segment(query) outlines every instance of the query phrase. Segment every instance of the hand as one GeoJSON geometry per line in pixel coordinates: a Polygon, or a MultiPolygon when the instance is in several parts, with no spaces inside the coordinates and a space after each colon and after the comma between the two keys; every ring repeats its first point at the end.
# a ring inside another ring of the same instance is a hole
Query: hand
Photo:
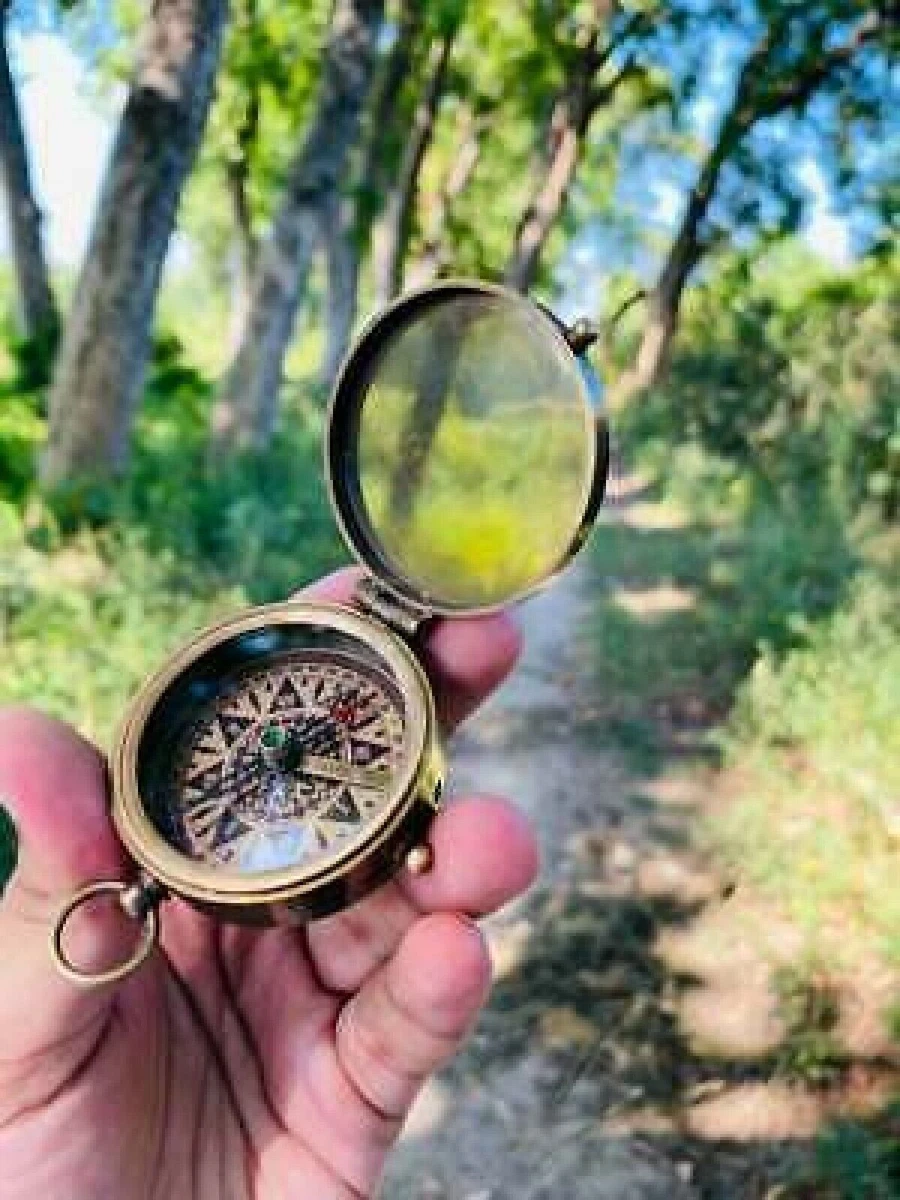
{"type": "MultiPolygon", "coordinates": [[[[384,1162],[422,1081],[456,1051],[484,1000],[489,986],[489,960],[472,917],[495,909],[530,884],[536,869],[536,851],[525,821],[503,800],[460,798],[433,825],[434,869],[418,879],[403,875],[351,909],[301,929],[251,931],[217,923],[176,900],[163,906],[161,949],[128,981],[93,991],[81,991],[56,974],[47,948],[54,911],[73,889],[89,879],[122,877],[122,852],[109,822],[104,767],[97,753],[65,726],[24,710],[0,712],[0,794],[13,812],[20,838],[19,865],[0,906],[0,1200],[360,1200],[375,1195],[384,1162]]],[[[438,623],[426,646],[427,663],[446,727],[454,726],[498,684],[515,662],[519,641],[508,619],[498,616],[438,623]]],[[[116,951],[120,920],[101,909],[90,923],[92,949],[116,951]]],[[[309,590],[309,598],[348,601],[354,573],[341,572],[309,590]]]]}

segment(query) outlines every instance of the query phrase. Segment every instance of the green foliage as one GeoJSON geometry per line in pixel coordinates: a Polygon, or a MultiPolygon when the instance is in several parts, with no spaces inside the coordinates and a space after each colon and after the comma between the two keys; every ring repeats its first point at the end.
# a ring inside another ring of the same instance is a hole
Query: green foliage
{"type": "Polygon", "coordinates": [[[837,1200],[894,1200],[900,1192],[900,1104],[894,1104],[879,1118],[868,1126],[848,1120],[838,1122],[818,1139],[816,1171],[812,1184],[829,1186],[826,1198],[837,1200]]]}
{"type": "MultiPolygon", "coordinates": [[[[711,0],[696,6],[695,16],[702,23],[727,21],[733,35],[732,46],[722,54],[736,80],[733,102],[723,108],[713,153],[723,165],[701,232],[702,245],[731,245],[755,241],[761,232],[796,233],[809,198],[806,182],[797,167],[798,145],[822,166],[851,224],[868,244],[872,233],[865,225],[878,211],[880,194],[893,175],[888,155],[865,155],[864,145],[888,144],[897,134],[897,112],[890,71],[897,38],[896,14],[867,12],[854,0],[828,0],[812,5],[785,3],[781,0],[711,0]]],[[[690,40],[695,41],[700,27],[695,24],[690,40]]]]}
{"type": "MultiPolygon", "coordinates": [[[[596,5],[553,1],[548,3],[488,5],[470,4],[454,47],[452,84],[440,113],[433,145],[424,166],[418,218],[418,235],[429,235],[431,212],[471,139],[473,126],[480,130],[478,162],[465,189],[453,199],[446,228],[442,231],[449,272],[498,278],[510,254],[515,230],[544,171],[554,143],[553,112],[584,70],[585,48],[597,19],[596,5]]],[[[594,140],[582,166],[578,193],[571,198],[593,217],[613,209],[620,137],[629,124],[669,95],[668,73],[659,52],[656,24],[668,29],[676,23],[681,4],[662,6],[651,0],[613,6],[600,45],[613,47],[592,82],[599,89],[609,85],[627,60],[635,66],[631,79],[613,90],[592,124],[594,140]]],[[[546,282],[564,250],[568,230],[558,228],[544,257],[546,282]]],[[[410,245],[412,258],[423,248],[421,236],[410,245]]]]}
{"type": "Polygon", "coordinates": [[[661,455],[671,443],[694,439],[708,452],[742,468],[760,492],[807,507],[825,502],[831,512],[846,520],[870,499],[890,518],[900,503],[900,363],[894,348],[900,339],[900,261],[864,264],[855,275],[822,277],[804,289],[795,278],[809,268],[807,262],[788,259],[779,269],[777,253],[768,269],[765,260],[753,273],[746,259],[736,259],[688,298],[680,343],[665,385],[625,418],[634,438],[658,443],[661,455]],[[709,329],[716,329],[715,345],[709,345],[709,329]]]}
{"type": "Polygon", "coordinates": [[[308,116],[317,81],[330,5],[318,0],[313,4],[278,0],[238,0],[228,29],[215,97],[198,165],[190,179],[180,220],[203,257],[205,267],[219,286],[227,286],[229,265],[233,262],[232,244],[236,234],[230,175],[243,181],[253,234],[261,236],[275,209],[288,166],[308,116]]]}
{"type": "Polygon", "coordinates": [[[857,563],[841,522],[823,512],[821,521],[810,523],[806,509],[757,498],[740,473],[706,463],[694,450],[671,448],[667,465],[675,482],[668,487],[668,520],[660,527],[640,528],[609,521],[593,536],[593,558],[600,581],[612,570],[617,584],[597,607],[589,634],[598,660],[598,695],[609,689],[616,697],[614,720],[616,738],[624,737],[636,768],[653,769],[664,747],[659,744],[683,723],[690,729],[728,711],[737,688],[766,646],[775,657],[804,642],[811,624],[839,604],[857,563]],[[652,611],[654,591],[660,597],[661,612],[652,611]],[[650,612],[643,616],[642,607],[647,590],[650,612]]]}
{"type": "MultiPolygon", "coordinates": [[[[846,1087],[849,1053],[843,1041],[843,1001],[875,965],[895,971],[900,965],[900,897],[896,869],[900,816],[900,578],[898,574],[896,425],[900,375],[897,333],[898,262],[885,255],[838,275],[788,244],[777,247],[751,271],[747,260],[732,260],[721,275],[708,277],[689,301],[667,383],[616,417],[630,450],[658,476],[646,522],[637,503],[620,526],[612,519],[593,540],[598,578],[608,582],[589,633],[597,656],[597,687],[587,727],[594,738],[599,717],[634,767],[651,774],[691,756],[705,766],[698,786],[713,796],[698,836],[746,898],[794,929],[801,949],[794,966],[778,971],[775,984],[786,1032],[773,1066],[805,1087],[846,1087]]],[[[898,1110],[890,1109],[869,1123],[840,1121],[819,1137],[815,1170],[786,1195],[832,1198],[897,1196],[900,1183],[898,1110]]]]}
{"type": "Polygon", "coordinates": [[[900,619],[891,588],[869,573],[860,576],[846,606],[823,624],[810,626],[803,649],[779,664],[768,649],[761,654],[739,698],[733,718],[733,732],[740,740],[782,745],[802,742],[808,751],[838,752],[840,760],[834,781],[843,791],[862,781],[870,803],[877,797],[871,780],[862,780],[873,764],[880,764],[884,775],[881,791],[885,806],[900,787],[900,728],[896,719],[900,706],[900,619]],[[840,731],[839,743],[835,742],[835,731],[840,731]]]}
{"type": "Polygon", "coordinates": [[[900,631],[896,590],[867,572],[858,578],[845,604],[832,618],[808,630],[805,645],[780,661],[765,651],[740,691],[726,742],[727,760],[739,767],[748,780],[737,799],[715,823],[714,837],[743,875],[767,888],[815,943],[836,919],[848,940],[838,952],[852,955],[854,943],[900,963],[900,897],[896,885],[896,840],[900,833],[900,814],[895,800],[900,791],[900,631]]]}
{"type": "Polygon", "coordinates": [[[205,431],[211,387],[188,363],[178,342],[169,336],[158,341],[149,377],[130,474],[116,484],[88,485],[47,501],[38,494],[29,472],[45,432],[35,396],[21,396],[7,403],[0,429],[0,645],[0,700],[33,703],[76,723],[86,733],[107,745],[130,692],[173,648],[207,622],[248,603],[279,599],[341,559],[321,474],[321,412],[313,406],[299,407],[267,453],[245,456],[222,467],[207,460],[205,431]]]}
{"type": "Polygon", "coordinates": [[[780,1016],[785,1028],[785,1036],[778,1050],[779,1070],[785,1077],[814,1086],[823,1086],[834,1082],[845,1065],[848,1057],[837,1036],[841,1012],[840,997],[836,988],[827,977],[791,964],[777,971],[774,981],[780,1016]]]}
{"type": "Polygon", "coordinates": [[[50,381],[52,366],[60,336],[60,327],[54,320],[34,336],[24,337],[11,329],[3,331],[3,337],[15,365],[15,375],[8,386],[11,394],[45,387],[50,381]]]}
{"type": "Polygon", "coordinates": [[[0,505],[21,505],[32,487],[37,463],[37,456],[45,434],[45,426],[36,409],[35,397],[14,395],[0,399],[0,505]]]}
{"type": "MultiPolygon", "coordinates": [[[[731,714],[717,749],[749,782],[711,824],[710,835],[737,871],[771,891],[814,942],[830,913],[855,930],[857,940],[900,962],[900,896],[893,881],[900,787],[900,631],[896,571],[889,567],[897,548],[885,520],[895,515],[898,477],[894,438],[900,390],[900,359],[897,355],[897,263],[862,264],[853,274],[833,275],[786,247],[750,271],[741,260],[697,290],[686,310],[684,331],[666,384],[622,416],[620,426],[664,478],[667,493],[684,514],[680,529],[628,533],[646,576],[660,571],[660,544],[668,546],[672,584],[691,589],[692,605],[641,630],[625,611],[607,612],[599,630],[606,655],[636,665],[635,709],[692,691],[706,698],[707,711],[731,714]]],[[[800,1047],[812,1064],[822,1046],[800,1047]]]]}

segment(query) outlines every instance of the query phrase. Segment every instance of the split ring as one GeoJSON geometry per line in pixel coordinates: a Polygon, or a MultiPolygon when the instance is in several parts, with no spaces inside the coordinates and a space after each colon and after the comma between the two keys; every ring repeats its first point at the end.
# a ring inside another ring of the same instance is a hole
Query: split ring
{"type": "Polygon", "coordinates": [[[122,980],[142,965],[152,952],[158,940],[160,927],[158,909],[151,905],[141,916],[141,933],[134,951],[122,962],[105,970],[94,972],[81,968],[69,958],[64,948],[63,941],[67,925],[76,910],[100,896],[116,896],[125,915],[129,915],[123,901],[126,893],[133,889],[135,885],[113,880],[94,882],[83,887],[72,896],[58,914],[54,923],[51,938],[51,952],[57,968],[66,979],[79,986],[100,986],[122,980]]]}

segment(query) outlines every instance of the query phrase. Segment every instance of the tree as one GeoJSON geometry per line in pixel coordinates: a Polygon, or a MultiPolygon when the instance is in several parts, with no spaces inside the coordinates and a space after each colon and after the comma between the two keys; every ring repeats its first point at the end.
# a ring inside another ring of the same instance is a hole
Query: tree
{"type": "Polygon", "coordinates": [[[444,271],[500,278],[525,291],[534,281],[547,252],[551,232],[561,226],[575,179],[613,191],[617,139],[639,114],[669,100],[668,73],[659,54],[657,29],[678,26],[684,4],[654,0],[532,0],[530,4],[511,6],[501,15],[494,6],[470,6],[454,47],[452,78],[422,173],[409,250],[408,279],[417,283],[444,271]]]}
{"type": "Polygon", "coordinates": [[[51,287],[42,237],[42,215],[35,198],[30,175],[26,140],[10,65],[7,39],[11,0],[0,0],[0,168],[9,224],[11,245],[17,290],[19,324],[23,336],[37,349],[43,363],[48,360],[59,334],[59,319],[51,287]]]}
{"type": "Polygon", "coordinates": [[[480,113],[469,103],[462,106],[459,136],[455,150],[451,156],[444,176],[430,197],[421,215],[422,239],[419,251],[408,273],[409,287],[421,287],[431,282],[447,269],[449,262],[449,229],[455,203],[464,193],[479,163],[484,145],[484,136],[491,122],[492,108],[488,105],[480,113]]]}
{"type": "Polygon", "coordinates": [[[348,347],[357,310],[362,260],[369,246],[373,224],[382,210],[392,172],[396,169],[401,152],[406,90],[415,67],[425,14],[421,0],[399,0],[389,19],[393,32],[391,44],[377,66],[370,101],[364,114],[358,150],[349,172],[350,182],[326,209],[322,229],[327,285],[326,340],[318,379],[324,387],[331,387],[348,347]]]}
{"type": "Polygon", "coordinates": [[[319,53],[327,27],[330,4],[323,0],[234,0],[218,74],[215,96],[200,151],[181,206],[179,222],[197,255],[194,271],[202,272],[209,287],[227,294],[229,338],[222,346],[226,361],[238,351],[249,312],[260,247],[274,214],[297,143],[297,130],[308,122],[320,70],[319,53]]]}
{"type": "Polygon", "coordinates": [[[395,183],[388,195],[376,245],[374,267],[376,304],[386,305],[399,294],[402,284],[404,262],[408,245],[422,165],[434,135],[437,114],[446,83],[452,50],[459,26],[464,16],[464,3],[456,3],[444,9],[429,49],[419,96],[408,137],[400,161],[395,183]]]}
{"type": "Polygon", "coordinates": [[[143,381],[159,280],[185,179],[195,158],[209,108],[227,10],[227,0],[156,0],[118,130],[92,233],[68,318],[51,389],[49,439],[42,467],[44,482],[55,485],[124,468],[132,425],[143,381]]]}
{"type": "Polygon", "coordinates": [[[653,79],[648,65],[640,60],[641,44],[650,31],[652,18],[649,8],[628,11],[614,0],[596,0],[585,21],[572,20],[567,39],[561,39],[554,24],[546,22],[547,13],[537,10],[543,26],[535,30],[538,37],[548,37],[562,68],[562,85],[553,102],[537,181],[516,227],[512,250],[504,271],[504,281],[510,286],[524,292],[534,281],[548,236],[559,220],[582,157],[591,124],[600,109],[610,106],[627,84],[640,82],[640,107],[646,107],[667,98],[668,90],[653,79]]]}
{"type": "MultiPolygon", "coordinates": [[[[614,387],[617,400],[626,400],[655,384],[662,375],[677,327],[684,286],[704,255],[722,239],[727,225],[731,236],[743,225],[760,226],[762,206],[758,190],[767,181],[766,160],[775,150],[771,142],[753,145],[752,134],[781,117],[805,118],[815,96],[828,93],[836,106],[835,117],[850,121],[876,118],[889,104],[889,99],[872,94],[869,76],[872,70],[871,55],[879,56],[897,41],[898,15],[887,6],[858,17],[858,7],[849,0],[834,0],[828,5],[760,4],[757,13],[757,36],[738,68],[734,88],[684,203],[681,216],[655,283],[644,295],[646,315],[634,361],[614,387]],[[713,204],[724,188],[727,169],[733,171],[730,194],[717,218],[713,204]]],[[[790,173],[777,158],[768,179],[782,203],[776,219],[782,228],[791,229],[798,216],[798,202],[790,188],[790,173]]],[[[834,119],[839,136],[840,120],[834,119]]]]}
{"type": "Polygon", "coordinates": [[[534,142],[531,100],[544,86],[545,47],[536,46],[530,5],[489,6],[466,4],[464,0],[439,0],[427,6],[402,0],[395,11],[392,38],[368,112],[367,133],[352,181],[329,228],[326,255],[347,287],[330,289],[328,340],[321,378],[330,382],[346,348],[361,288],[381,305],[392,298],[402,284],[419,284],[454,266],[465,273],[498,275],[497,254],[488,266],[481,246],[487,238],[508,251],[510,214],[520,208],[520,184],[526,159],[521,150],[534,142]],[[484,168],[486,186],[470,206],[464,196],[479,168],[484,168]],[[466,210],[460,223],[456,222],[456,206],[462,202],[466,210]],[[543,65],[536,73],[534,59],[543,65]]]}
{"type": "MultiPolygon", "coordinates": [[[[243,111],[235,127],[233,145],[223,167],[234,232],[234,259],[232,297],[231,346],[236,350],[249,310],[251,282],[255,273],[258,254],[258,240],[254,227],[249,189],[253,152],[259,137],[261,102],[261,89],[259,76],[255,74],[249,77],[243,111]]],[[[251,41],[255,38],[258,26],[258,9],[256,0],[245,0],[244,15],[251,41]]]]}
{"type": "Polygon", "coordinates": [[[290,340],[300,299],[305,287],[325,215],[339,193],[372,79],[377,38],[383,14],[384,0],[336,0],[313,116],[306,134],[290,166],[284,191],[270,235],[260,252],[250,309],[240,346],[222,384],[213,415],[213,441],[221,451],[265,442],[274,429],[284,357],[290,340]]]}

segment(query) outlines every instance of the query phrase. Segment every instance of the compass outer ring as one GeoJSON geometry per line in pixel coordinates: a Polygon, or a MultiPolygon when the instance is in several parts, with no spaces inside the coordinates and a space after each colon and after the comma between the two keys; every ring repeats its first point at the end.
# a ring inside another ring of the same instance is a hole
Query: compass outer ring
{"type": "Polygon", "coordinates": [[[326,915],[354,902],[399,871],[410,848],[423,841],[436,812],[444,778],[444,764],[432,692],[425,673],[409,646],[379,622],[343,606],[298,602],[257,606],[207,629],[173,655],[140,689],[128,710],[112,759],[112,820],[124,845],[143,872],[172,894],[209,913],[233,922],[259,924],[292,923],[326,915]],[[138,787],[138,759],[142,735],[157,702],[168,688],[198,657],[230,638],[258,629],[281,624],[324,626],[358,639],[382,658],[395,677],[405,702],[406,766],[381,817],[365,840],[312,871],[290,868],[243,877],[192,859],[175,849],[151,822],[138,787]]]}
{"type": "Polygon", "coordinates": [[[356,560],[385,587],[427,614],[447,617],[485,615],[498,612],[545,589],[565,570],[592,532],[607,487],[610,462],[610,438],[607,420],[597,401],[603,390],[587,360],[569,347],[562,322],[545,307],[511,288],[477,279],[451,278],[406,292],[374,316],[363,327],[341,364],[328,406],[324,443],[324,468],[331,506],[343,541],[356,560]],[[481,296],[504,301],[539,315],[546,323],[547,333],[580,364],[586,438],[591,450],[591,464],[582,481],[581,511],[571,513],[571,535],[559,559],[549,566],[544,577],[487,605],[453,603],[421,588],[383,551],[365,516],[356,464],[348,457],[348,446],[355,446],[360,416],[360,405],[373,361],[384,339],[408,324],[420,313],[450,297],[481,296]]]}

